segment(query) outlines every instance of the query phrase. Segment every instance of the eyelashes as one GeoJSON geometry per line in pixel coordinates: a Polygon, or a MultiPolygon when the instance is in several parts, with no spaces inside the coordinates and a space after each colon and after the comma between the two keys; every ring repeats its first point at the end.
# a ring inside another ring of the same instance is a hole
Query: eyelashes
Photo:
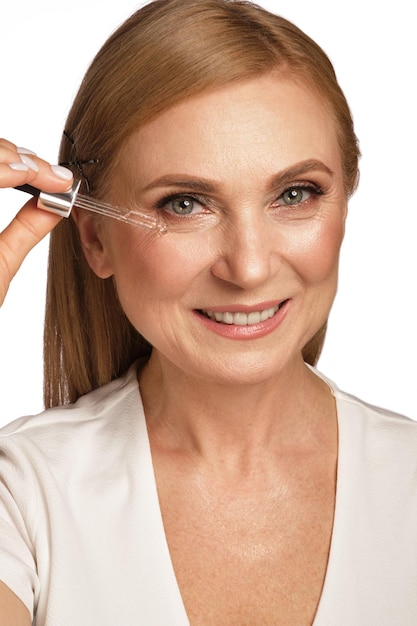
{"type": "Polygon", "coordinates": [[[280,195],[275,203],[281,206],[291,207],[301,205],[308,202],[312,199],[316,199],[324,194],[324,189],[316,185],[308,184],[297,184],[289,187],[280,195]]]}
{"type": "Polygon", "coordinates": [[[174,216],[185,217],[206,212],[210,208],[214,211],[214,203],[208,198],[199,194],[172,193],[172,194],[162,197],[153,207],[160,211],[164,210],[174,216]]]}
{"type": "MultiPolygon", "coordinates": [[[[172,217],[187,218],[215,212],[222,208],[209,197],[194,192],[189,194],[182,192],[176,192],[165,196],[156,202],[153,208],[161,212],[164,212],[172,217]]],[[[285,188],[269,205],[274,209],[294,209],[300,207],[306,208],[327,192],[324,188],[314,183],[298,182],[285,188]]]]}

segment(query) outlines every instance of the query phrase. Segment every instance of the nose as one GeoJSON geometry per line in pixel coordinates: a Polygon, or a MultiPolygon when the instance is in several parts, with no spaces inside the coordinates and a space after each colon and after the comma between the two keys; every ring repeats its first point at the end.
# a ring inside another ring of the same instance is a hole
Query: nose
{"type": "Polygon", "coordinates": [[[279,235],[263,215],[254,215],[252,211],[240,212],[238,217],[233,222],[223,227],[221,248],[211,269],[213,276],[243,289],[253,289],[265,283],[279,271],[281,264],[281,259],[279,251],[279,235]]]}

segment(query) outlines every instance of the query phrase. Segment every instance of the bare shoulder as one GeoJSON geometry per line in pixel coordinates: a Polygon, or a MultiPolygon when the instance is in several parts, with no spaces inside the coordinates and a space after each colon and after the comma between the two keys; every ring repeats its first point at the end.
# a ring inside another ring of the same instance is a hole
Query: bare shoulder
{"type": "Polygon", "coordinates": [[[0,581],[0,626],[9,626],[13,623],[13,626],[30,626],[31,622],[29,611],[22,602],[5,584],[0,581]]]}

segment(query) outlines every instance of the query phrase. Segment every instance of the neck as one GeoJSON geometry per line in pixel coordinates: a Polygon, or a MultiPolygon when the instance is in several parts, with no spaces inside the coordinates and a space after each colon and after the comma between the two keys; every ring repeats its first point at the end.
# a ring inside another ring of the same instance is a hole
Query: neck
{"type": "Polygon", "coordinates": [[[151,440],[165,449],[195,453],[202,457],[218,460],[226,455],[229,460],[263,454],[269,449],[275,454],[278,448],[300,446],[309,446],[325,435],[330,417],[334,415],[334,401],[326,384],[307,368],[301,358],[288,366],[283,372],[271,379],[250,385],[229,385],[200,379],[187,374],[155,353],[140,375],[140,386],[151,440]]]}

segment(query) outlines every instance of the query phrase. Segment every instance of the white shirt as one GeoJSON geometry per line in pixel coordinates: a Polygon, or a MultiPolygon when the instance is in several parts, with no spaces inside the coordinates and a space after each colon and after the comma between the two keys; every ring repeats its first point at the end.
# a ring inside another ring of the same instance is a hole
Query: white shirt
{"type": "MultiPolygon", "coordinates": [[[[35,417],[21,418],[0,431],[0,578],[28,607],[37,626],[188,626],[188,621],[171,562],[160,511],[145,420],[135,370],[133,366],[125,376],[83,397],[74,405],[49,410],[35,417]]],[[[336,400],[339,431],[339,452],[335,518],[327,574],[314,626],[417,626],[417,423],[398,415],[369,406],[342,392],[329,382],[336,400]]]]}

